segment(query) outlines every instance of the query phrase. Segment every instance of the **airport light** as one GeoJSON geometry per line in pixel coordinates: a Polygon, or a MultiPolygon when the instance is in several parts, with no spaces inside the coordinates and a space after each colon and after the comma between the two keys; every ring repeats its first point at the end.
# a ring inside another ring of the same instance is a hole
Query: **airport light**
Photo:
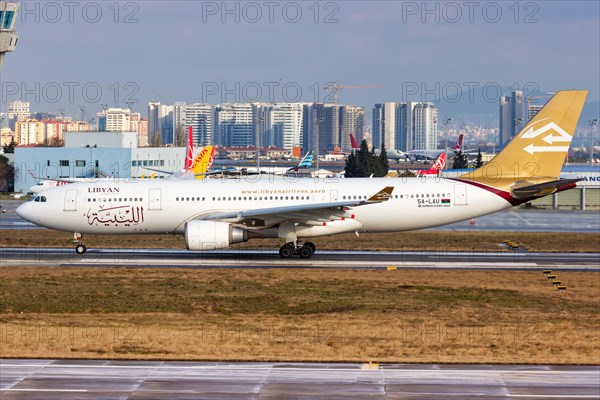
{"type": "MultiPolygon", "coordinates": [[[[447,154],[448,150],[448,142],[449,130],[449,126],[452,124],[453,120],[452,118],[447,118],[444,122],[446,128],[445,141],[445,151],[447,154]]],[[[444,169],[447,169],[448,163],[447,161],[444,166],[444,169]]]]}
{"type": "Polygon", "coordinates": [[[598,120],[599,119],[591,119],[590,121],[589,119],[590,133],[590,166],[593,166],[593,154],[594,150],[593,137],[593,129],[596,124],[597,124],[598,120]]]}

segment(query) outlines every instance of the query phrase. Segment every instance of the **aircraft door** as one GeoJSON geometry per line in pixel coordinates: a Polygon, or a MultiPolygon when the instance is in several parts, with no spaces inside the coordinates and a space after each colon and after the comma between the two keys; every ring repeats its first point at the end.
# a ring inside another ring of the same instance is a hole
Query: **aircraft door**
{"type": "Polygon", "coordinates": [[[333,202],[337,202],[338,200],[338,194],[337,190],[331,190],[330,193],[330,201],[333,202]]]}
{"type": "Polygon", "coordinates": [[[149,194],[149,210],[160,210],[162,209],[161,200],[161,189],[150,189],[149,194]]]}
{"type": "Polygon", "coordinates": [[[65,196],[64,207],[64,211],[76,211],[77,209],[76,205],[77,195],[77,190],[67,190],[65,196]]]}
{"type": "Polygon", "coordinates": [[[462,206],[467,205],[467,189],[466,184],[454,184],[454,205],[457,206],[462,206]]]}

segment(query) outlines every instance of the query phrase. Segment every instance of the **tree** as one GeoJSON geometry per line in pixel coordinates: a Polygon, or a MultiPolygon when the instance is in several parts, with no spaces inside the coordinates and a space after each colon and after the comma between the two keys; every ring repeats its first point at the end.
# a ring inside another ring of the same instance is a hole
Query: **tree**
{"type": "Polygon", "coordinates": [[[354,177],[369,177],[372,175],[376,177],[383,177],[388,173],[389,165],[387,157],[387,153],[383,145],[381,155],[377,156],[369,148],[366,140],[362,140],[359,151],[354,151],[346,158],[345,176],[349,178],[354,177]]]}
{"type": "Polygon", "coordinates": [[[8,158],[0,154],[0,191],[10,191],[14,190],[14,168],[8,162],[8,158]]]}
{"type": "Polygon", "coordinates": [[[162,134],[159,132],[158,132],[153,135],[152,135],[150,144],[152,148],[153,147],[161,147],[162,145],[162,134]]]}
{"type": "Polygon", "coordinates": [[[46,145],[49,147],[63,147],[64,145],[64,141],[65,140],[54,137],[50,139],[46,145]]]}
{"type": "Polygon", "coordinates": [[[188,147],[188,142],[187,144],[188,139],[186,134],[186,130],[184,126],[179,126],[176,128],[175,137],[175,147],[188,147]]]}
{"type": "Polygon", "coordinates": [[[482,156],[481,151],[481,149],[479,148],[477,157],[475,166],[476,168],[480,168],[483,164],[482,156]]]}
{"type": "Polygon", "coordinates": [[[453,159],[453,169],[463,169],[468,167],[468,160],[466,154],[464,154],[462,150],[458,150],[453,159]]]}
{"type": "Polygon", "coordinates": [[[380,154],[378,158],[378,162],[380,169],[380,174],[375,176],[380,176],[382,177],[388,174],[389,168],[389,161],[387,155],[387,151],[385,146],[386,145],[382,143],[381,150],[380,154]]]}
{"type": "Polygon", "coordinates": [[[17,144],[13,139],[10,143],[3,146],[4,153],[14,153],[14,149],[17,144]]]}
{"type": "Polygon", "coordinates": [[[352,151],[346,160],[345,173],[345,177],[347,178],[358,177],[358,163],[357,156],[354,151],[352,151]]]}

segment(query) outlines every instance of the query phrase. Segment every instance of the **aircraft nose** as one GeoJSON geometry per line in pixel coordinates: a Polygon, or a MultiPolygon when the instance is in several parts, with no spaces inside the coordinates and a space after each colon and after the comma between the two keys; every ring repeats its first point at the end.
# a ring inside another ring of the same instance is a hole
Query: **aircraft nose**
{"type": "Polygon", "coordinates": [[[32,219],[31,210],[31,206],[30,202],[26,202],[18,207],[15,211],[18,216],[23,219],[29,222],[33,222],[32,219]]]}

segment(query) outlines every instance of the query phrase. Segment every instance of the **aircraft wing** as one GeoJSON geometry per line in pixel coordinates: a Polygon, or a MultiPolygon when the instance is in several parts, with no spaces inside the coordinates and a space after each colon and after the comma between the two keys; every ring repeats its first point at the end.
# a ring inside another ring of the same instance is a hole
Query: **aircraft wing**
{"type": "Polygon", "coordinates": [[[143,167],[143,168],[148,170],[165,174],[169,175],[173,175],[177,173],[177,171],[173,172],[174,171],[169,171],[163,170],[147,167],[143,167]]]}
{"type": "Polygon", "coordinates": [[[270,220],[291,221],[310,224],[323,222],[333,219],[345,218],[346,217],[351,218],[352,214],[348,212],[347,208],[351,207],[355,207],[378,203],[386,201],[390,199],[394,187],[388,186],[366,200],[352,200],[333,202],[327,202],[312,204],[305,204],[257,209],[215,213],[203,216],[202,219],[215,220],[228,220],[232,222],[241,222],[247,219],[260,219],[269,218],[270,220]]]}
{"type": "MultiPolygon", "coordinates": [[[[30,175],[35,179],[42,181],[46,180],[47,181],[61,182],[70,183],[74,183],[78,181],[72,178],[55,178],[39,177],[34,174],[30,171],[29,170],[30,175]]],[[[89,178],[92,179],[94,178],[89,178]]]]}

